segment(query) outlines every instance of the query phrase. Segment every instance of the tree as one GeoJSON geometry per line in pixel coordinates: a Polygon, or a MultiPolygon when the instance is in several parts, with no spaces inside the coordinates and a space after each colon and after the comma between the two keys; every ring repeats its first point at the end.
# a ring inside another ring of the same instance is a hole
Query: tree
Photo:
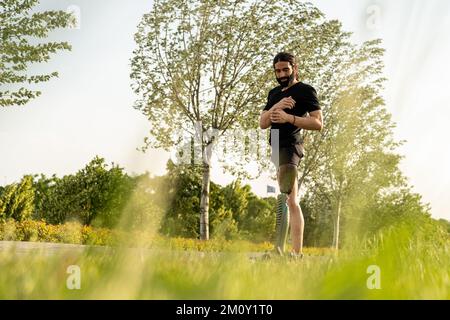
{"type": "Polygon", "coordinates": [[[59,178],[54,174],[50,177],[47,177],[43,174],[34,174],[33,177],[33,187],[35,191],[34,204],[35,210],[32,216],[34,220],[48,220],[48,211],[43,208],[48,208],[48,205],[51,200],[50,195],[53,189],[54,185],[58,182],[59,178]]]}
{"type": "Polygon", "coordinates": [[[250,240],[257,241],[268,241],[274,237],[276,220],[274,218],[274,213],[276,209],[276,198],[272,197],[266,198],[260,198],[252,194],[248,200],[248,204],[246,218],[242,225],[242,230],[247,232],[247,236],[250,240]]]}
{"type": "Polygon", "coordinates": [[[242,186],[241,180],[237,179],[226,186],[223,189],[224,196],[226,200],[226,207],[230,209],[232,213],[234,220],[236,220],[240,228],[242,228],[247,216],[248,205],[251,194],[251,186],[247,185],[242,186]]]}
{"type": "Polygon", "coordinates": [[[104,159],[96,156],[89,164],[75,175],[75,185],[78,190],[79,201],[82,211],[81,217],[84,224],[90,225],[91,224],[108,227],[112,227],[117,224],[127,202],[131,195],[134,184],[132,180],[124,171],[124,169],[113,163],[109,169],[104,159]]]}
{"type": "MultiPolygon", "coordinates": [[[[273,233],[275,222],[273,215],[275,205],[275,198],[261,199],[252,193],[248,185],[242,186],[239,178],[224,187],[211,182],[210,205],[211,236],[215,238],[232,239],[246,237],[253,240],[267,239],[273,233]]],[[[162,230],[165,235],[199,238],[199,234],[197,226],[197,217],[200,205],[201,183],[201,167],[190,164],[176,164],[169,159],[167,166],[167,175],[153,178],[152,186],[152,193],[157,202],[157,206],[164,210],[162,230]]]]}
{"type": "Polygon", "coordinates": [[[330,198],[332,198],[330,194],[323,192],[312,192],[309,188],[308,192],[301,198],[300,203],[305,222],[304,233],[304,245],[308,247],[328,247],[332,242],[333,238],[333,217],[330,198]]]}
{"type": "Polygon", "coordinates": [[[450,221],[449,221],[445,219],[439,219],[438,222],[450,235],[450,221]]]}
{"type": "Polygon", "coordinates": [[[97,156],[92,160],[82,169],[75,174],[71,175],[67,175],[61,178],[54,176],[50,179],[42,175],[34,183],[38,195],[36,201],[37,211],[35,215],[38,218],[45,218],[49,223],[56,224],[63,223],[69,220],[76,220],[85,225],[93,225],[103,227],[112,227],[116,226],[136,184],[128,175],[123,172],[123,169],[113,163],[109,169],[104,159],[97,156]]]}
{"type": "Polygon", "coordinates": [[[363,231],[363,235],[374,235],[379,231],[393,226],[405,222],[417,225],[421,224],[425,219],[429,220],[431,217],[429,206],[422,203],[422,197],[418,194],[414,193],[410,187],[403,187],[396,191],[385,194],[381,194],[377,195],[372,203],[364,209],[364,213],[366,222],[363,231]]]}
{"type": "Polygon", "coordinates": [[[19,105],[24,105],[41,94],[40,91],[32,90],[27,88],[28,85],[44,82],[58,76],[58,72],[52,72],[48,74],[28,75],[26,73],[29,64],[34,63],[47,62],[50,58],[50,54],[63,50],[71,50],[71,46],[66,42],[58,42],[36,43],[35,38],[42,39],[47,37],[49,32],[57,28],[66,28],[73,24],[74,19],[72,15],[63,11],[50,11],[31,13],[32,9],[40,2],[37,0],[2,0],[0,3],[0,40],[0,107],[19,105]]]}
{"type": "MultiPolygon", "coordinates": [[[[264,0],[256,2],[236,0],[208,1],[164,0],[155,2],[151,12],[144,15],[135,35],[137,49],[133,52],[131,77],[134,91],[139,96],[134,107],[144,113],[151,123],[150,135],[152,139],[146,138],[144,150],[148,147],[169,149],[183,140],[184,136],[195,137],[200,147],[202,166],[202,187],[200,207],[200,233],[202,239],[209,239],[209,195],[212,149],[228,131],[253,129],[258,132],[257,121],[260,111],[266,100],[262,92],[267,92],[275,85],[271,65],[272,58],[278,51],[287,50],[298,53],[301,57],[304,77],[314,79],[321,77],[321,68],[343,43],[340,23],[336,21],[324,21],[324,15],[310,4],[297,1],[264,0]]],[[[236,137],[236,143],[228,148],[220,148],[227,151],[227,155],[220,158],[225,169],[234,174],[247,177],[242,149],[243,143],[248,146],[249,139],[244,139],[241,130],[236,137]],[[237,154],[237,163],[232,163],[232,154],[237,154]]],[[[261,153],[258,147],[259,174],[271,164],[267,158],[260,158],[261,153]]],[[[323,84],[332,76],[332,72],[324,73],[323,84]]]]}
{"type": "Polygon", "coordinates": [[[157,204],[156,198],[163,198],[161,194],[155,192],[155,187],[153,177],[152,179],[147,172],[145,173],[131,178],[129,187],[133,190],[132,191],[128,190],[124,193],[121,193],[127,196],[122,199],[126,206],[121,207],[120,222],[118,222],[118,226],[123,229],[144,231],[148,234],[153,234],[159,231],[161,226],[161,222],[163,215],[163,206],[157,204]]]}
{"type": "Polygon", "coordinates": [[[197,227],[197,215],[200,204],[201,178],[201,173],[198,167],[184,164],[178,165],[169,160],[167,164],[167,174],[162,177],[162,182],[158,184],[157,194],[161,201],[160,206],[165,209],[165,213],[162,223],[162,229],[163,233],[172,236],[177,236],[198,238],[199,235],[197,227]]]}
{"type": "Polygon", "coordinates": [[[342,213],[347,211],[347,223],[351,219],[356,221],[361,219],[360,213],[363,207],[373,201],[377,194],[389,188],[398,188],[405,185],[405,180],[398,167],[401,156],[395,154],[395,150],[402,142],[394,142],[392,130],[395,126],[381,96],[384,79],[382,75],[384,49],[379,47],[380,40],[364,42],[360,47],[350,47],[340,66],[346,71],[338,72],[339,86],[335,91],[326,111],[325,132],[320,136],[309,136],[312,152],[305,157],[303,174],[300,180],[308,190],[310,199],[325,201],[331,211],[334,223],[333,234],[333,246],[336,250],[339,245],[342,213]]]}
{"type": "MultiPolygon", "coordinates": [[[[164,213],[161,229],[164,234],[172,236],[199,238],[199,231],[197,227],[198,215],[200,207],[201,184],[202,180],[201,171],[201,167],[193,164],[175,164],[170,158],[167,164],[167,175],[153,178],[154,192],[157,206],[163,209],[164,213]]],[[[211,233],[214,234],[215,226],[220,226],[220,219],[225,218],[229,213],[225,208],[225,204],[226,200],[222,188],[211,181],[211,203],[210,207],[211,211],[211,233]]],[[[220,228],[223,235],[228,233],[226,225],[221,225],[220,228]]]]}
{"type": "Polygon", "coordinates": [[[28,219],[32,215],[34,208],[34,191],[32,182],[33,180],[32,176],[26,175],[22,179],[19,183],[12,184],[5,187],[0,194],[0,218],[5,219],[10,218],[14,219],[18,221],[22,221],[28,219]]]}

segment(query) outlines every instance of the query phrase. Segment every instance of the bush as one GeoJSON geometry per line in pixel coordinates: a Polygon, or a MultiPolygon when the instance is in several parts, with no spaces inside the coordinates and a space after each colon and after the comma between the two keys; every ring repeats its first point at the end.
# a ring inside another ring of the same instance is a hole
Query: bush
{"type": "Polygon", "coordinates": [[[2,188],[0,192],[0,219],[5,219],[12,218],[18,221],[21,221],[30,218],[34,209],[34,197],[33,178],[26,174],[19,183],[15,183],[2,188]]]}
{"type": "Polygon", "coordinates": [[[207,241],[203,241],[195,239],[181,238],[169,238],[142,231],[134,231],[114,230],[103,228],[95,228],[88,226],[83,226],[78,223],[71,222],[66,224],[54,225],[48,224],[43,221],[25,220],[27,221],[18,222],[12,219],[0,222],[0,240],[19,241],[31,241],[79,244],[105,246],[150,247],[171,249],[178,250],[193,250],[215,252],[223,251],[231,252],[265,251],[274,249],[272,244],[267,242],[259,243],[254,243],[247,241],[233,241],[222,238],[218,238],[207,241]]]}
{"type": "Polygon", "coordinates": [[[99,229],[95,230],[92,228],[87,226],[83,226],[75,222],[70,222],[65,224],[55,225],[48,224],[44,221],[27,220],[19,222],[12,219],[9,219],[3,222],[0,222],[0,240],[31,241],[80,244],[101,245],[107,245],[111,243],[111,235],[112,231],[107,229],[99,229]]]}
{"type": "Polygon", "coordinates": [[[7,241],[13,241],[17,240],[19,241],[22,239],[18,239],[17,236],[16,232],[17,230],[16,225],[16,221],[12,219],[7,219],[6,221],[0,222],[0,240],[7,241]]]}
{"type": "Polygon", "coordinates": [[[213,220],[212,225],[214,232],[212,233],[212,237],[219,240],[226,240],[239,239],[240,237],[237,222],[233,218],[232,212],[228,209],[220,208],[217,213],[217,217],[213,220]]]}
{"type": "Polygon", "coordinates": [[[33,183],[36,190],[36,212],[34,218],[39,219],[45,219],[48,223],[59,224],[69,221],[78,221],[85,225],[90,225],[94,223],[98,226],[103,227],[114,227],[120,219],[120,216],[134,186],[134,179],[130,177],[119,167],[113,163],[110,169],[103,158],[95,157],[90,163],[73,175],[67,175],[62,178],[53,177],[47,179],[43,174],[33,183]]]}

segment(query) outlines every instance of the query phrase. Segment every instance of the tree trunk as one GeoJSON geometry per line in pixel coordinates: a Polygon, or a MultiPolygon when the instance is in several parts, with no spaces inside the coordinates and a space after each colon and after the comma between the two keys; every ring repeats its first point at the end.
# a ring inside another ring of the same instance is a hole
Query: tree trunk
{"type": "Polygon", "coordinates": [[[203,156],[203,170],[202,189],[201,193],[200,214],[200,240],[209,240],[209,199],[210,183],[211,161],[210,163],[212,152],[212,144],[209,144],[204,148],[202,158],[203,156]]]}
{"type": "Polygon", "coordinates": [[[339,197],[338,201],[337,210],[335,217],[334,225],[333,242],[333,247],[335,251],[338,251],[339,245],[339,233],[340,225],[341,205],[341,200],[339,197]]]}
{"type": "Polygon", "coordinates": [[[200,215],[200,240],[209,240],[209,200],[210,178],[210,165],[204,163],[203,168],[202,190],[201,194],[200,215]]]}

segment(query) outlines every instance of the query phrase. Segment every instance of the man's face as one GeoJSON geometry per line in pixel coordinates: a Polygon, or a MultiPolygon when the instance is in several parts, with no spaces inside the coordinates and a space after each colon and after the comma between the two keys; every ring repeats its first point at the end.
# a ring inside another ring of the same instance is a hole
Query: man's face
{"type": "Polygon", "coordinates": [[[280,61],[275,64],[274,67],[276,78],[279,84],[283,87],[288,87],[293,81],[295,76],[294,74],[294,70],[292,66],[289,62],[284,61],[280,61]]]}

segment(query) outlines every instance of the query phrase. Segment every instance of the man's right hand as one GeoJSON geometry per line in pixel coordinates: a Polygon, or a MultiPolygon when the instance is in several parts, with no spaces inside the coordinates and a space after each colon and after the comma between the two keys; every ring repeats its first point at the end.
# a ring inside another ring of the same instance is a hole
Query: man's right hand
{"type": "Polygon", "coordinates": [[[274,105],[271,109],[271,111],[278,109],[284,110],[285,109],[291,109],[293,108],[295,104],[295,100],[290,96],[285,98],[284,98],[274,105]]]}

